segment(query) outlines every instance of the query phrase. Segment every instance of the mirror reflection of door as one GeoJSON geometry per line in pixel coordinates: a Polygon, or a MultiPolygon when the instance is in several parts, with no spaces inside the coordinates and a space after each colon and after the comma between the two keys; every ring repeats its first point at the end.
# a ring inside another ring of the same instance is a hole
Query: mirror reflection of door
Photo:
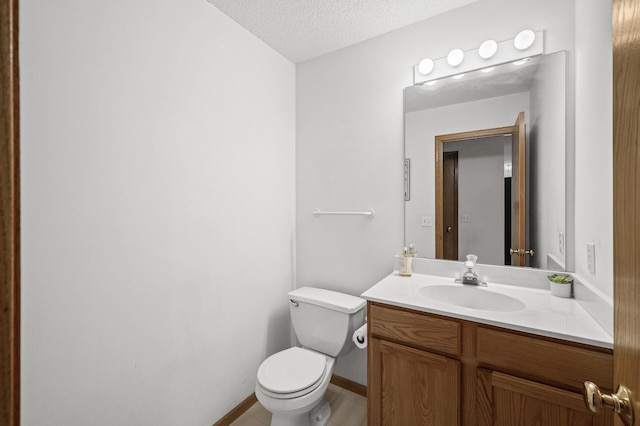
{"type": "Polygon", "coordinates": [[[525,206],[525,142],[524,113],[520,113],[515,126],[510,126],[437,136],[435,145],[436,155],[436,258],[462,260],[466,254],[472,253],[478,255],[484,264],[525,266],[527,256],[509,254],[512,247],[517,250],[525,248],[526,213],[525,206]]]}
{"type": "Polygon", "coordinates": [[[458,151],[443,152],[443,224],[444,228],[443,233],[443,259],[454,260],[458,260],[458,162],[458,151]]]}
{"type": "Polygon", "coordinates": [[[525,216],[525,175],[525,136],[526,132],[525,125],[525,116],[524,112],[520,112],[515,123],[515,129],[512,140],[512,149],[513,167],[511,183],[511,212],[512,216],[511,221],[512,226],[511,237],[511,248],[521,251],[518,253],[513,253],[511,259],[511,264],[517,266],[525,266],[526,257],[523,253],[527,248],[525,243],[526,239],[525,216]]]}

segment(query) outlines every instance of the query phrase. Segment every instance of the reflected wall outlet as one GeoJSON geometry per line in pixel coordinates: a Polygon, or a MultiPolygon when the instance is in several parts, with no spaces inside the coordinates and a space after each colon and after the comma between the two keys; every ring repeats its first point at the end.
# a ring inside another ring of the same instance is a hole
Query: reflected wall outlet
{"type": "Polygon", "coordinates": [[[591,274],[595,275],[596,271],[595,270],[596,261],[595,244],[593,243],[587,243],[587,266],[588,270],[591,274]]]}
{"type": "Polygon", "coordinates": [[[423,227],[429,227],[433,226],[432,216],[422,216],[422,220],[421,222],[423,227]]]}

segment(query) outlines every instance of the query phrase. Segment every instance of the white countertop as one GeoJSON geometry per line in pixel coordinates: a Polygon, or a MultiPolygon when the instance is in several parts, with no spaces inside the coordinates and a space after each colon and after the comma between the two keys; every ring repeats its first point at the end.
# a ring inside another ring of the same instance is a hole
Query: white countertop
{"type": "Polygon", "coordinates": [[[394,272],[363,293],[361,297],[367,300],[452,317],[555,338],[607,348],[613,348],[613,339],[574,299],[552,296],[549,290],[488,283],[487,287],[480,288],[510,296],[520,300],[526,305],[524,309],[511,312],[500,312],[467,308],[434,300],[421,294],[420,287],[451,284],[453,286],[462,286],[453,282],[453,278],[415,273],[410,277],[403,277],[394,272]]]}

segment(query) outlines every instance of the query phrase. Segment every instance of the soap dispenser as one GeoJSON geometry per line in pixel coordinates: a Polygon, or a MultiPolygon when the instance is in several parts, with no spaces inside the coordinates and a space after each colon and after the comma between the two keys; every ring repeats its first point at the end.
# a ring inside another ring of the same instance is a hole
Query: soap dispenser
{"type": "Polygon", "coordinates": [[[400,259],[399,271],[399,275],[404,276],[412,276],[412,259],[416,256],[417,252],[415,250],[415,245],[410,243],[409,248],[405,247],[404,246],[402,256],[400,259]]]}

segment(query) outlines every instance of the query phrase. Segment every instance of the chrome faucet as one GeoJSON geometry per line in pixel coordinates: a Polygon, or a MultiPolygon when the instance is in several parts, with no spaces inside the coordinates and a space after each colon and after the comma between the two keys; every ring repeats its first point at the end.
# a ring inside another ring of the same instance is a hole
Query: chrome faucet
{"type": "Polygon", "coordinates": [[[477,255],[470,254],[466,256],[467,259],[464,263],[465,270],[462,275],[461,279],[456,279],[455,282],[468,285],[483,286],[487,286],[487,284],[481,281],[478,275],[475,270],[476,260],[477,262],[477,255]]]}

